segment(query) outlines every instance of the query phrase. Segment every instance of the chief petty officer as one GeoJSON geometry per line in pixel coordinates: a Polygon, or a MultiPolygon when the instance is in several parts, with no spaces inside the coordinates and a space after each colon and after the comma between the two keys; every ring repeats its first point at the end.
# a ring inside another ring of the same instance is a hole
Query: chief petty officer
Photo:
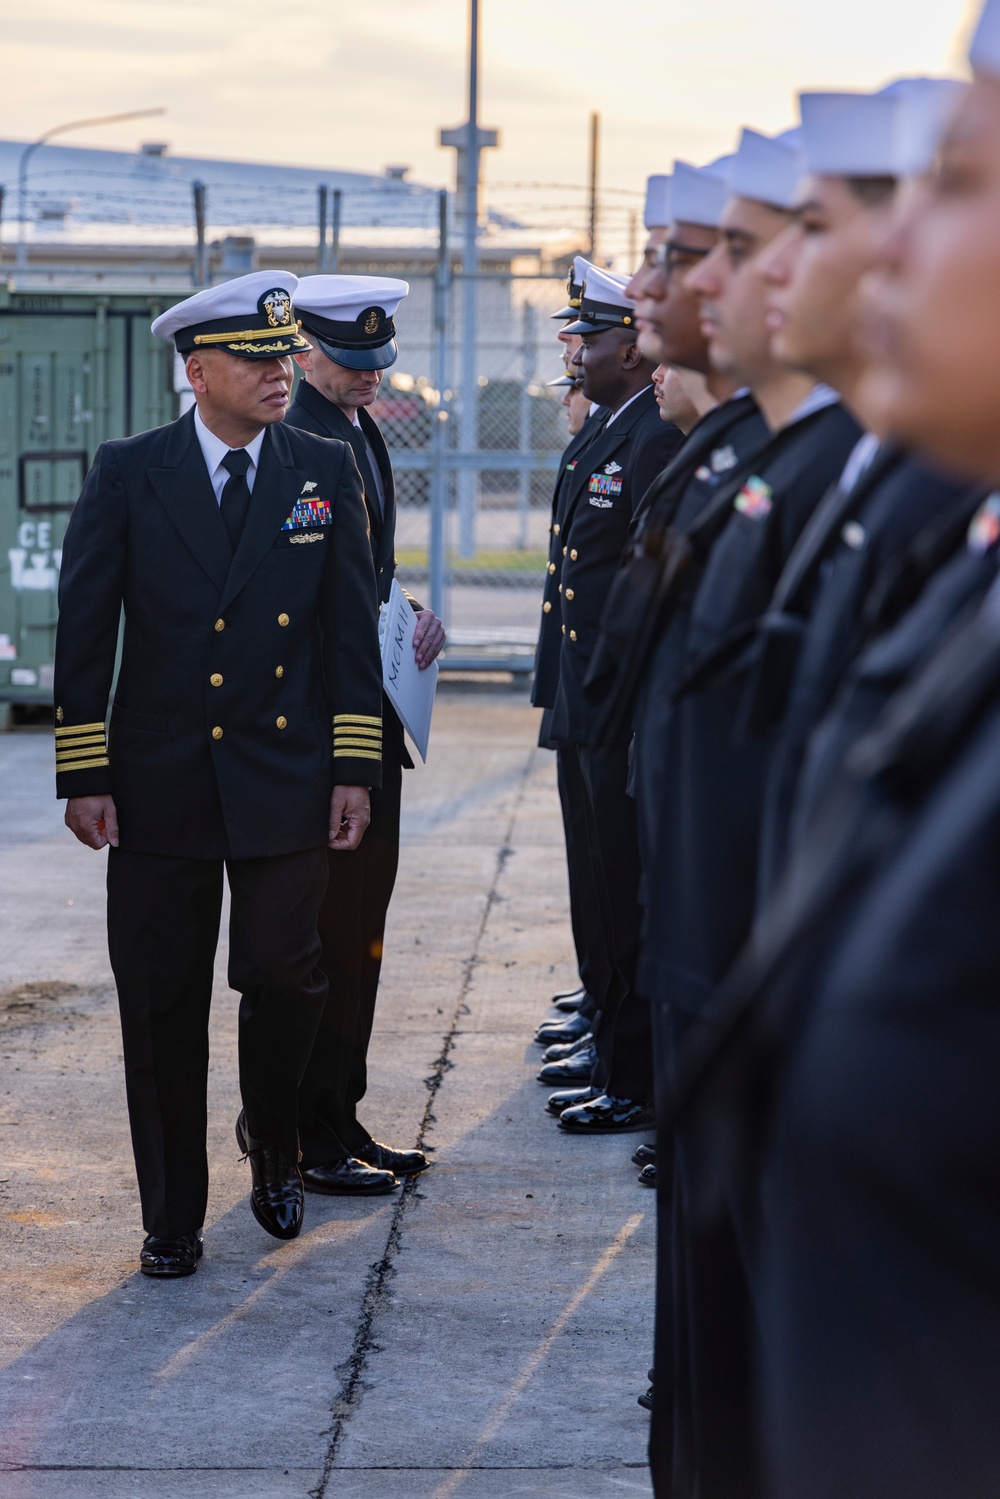
{"type": "Polygon", "coordinates": [[[239,993],[240,1114],[236,1136],[252,1168],[251,1210],[269,1234],[291,1239],[302,1227],[303,1191],[298,1168],[297,1087],[327,993],[316,923],[327,878],[327,848],[356,848],[369,818],[369,792],[381,776],[381,685],[375,585],[360,478],[350,448],[281,426],[292,381],[291,356],[306,346],[293,315],[294,274],[267,270],[204,290],[160,315],[152,329],[182,353],[196,408],[163,428],[101,445],[69,525],[64,549],[55,671],[57,794],[67,799],[66,824],[95,850],[108,845],[108,933],[121,1013],[128,1105],[146,1237],[139,1265],[150,1276],[190,1275],[201,1255],[208,1180],[205,1136],[209,1014],[225,866],[232,895],[229,982],[239,993]],[[106,738],[105,727],[122,610],[125,618],[122,660],[106,738]]]}
{"type": "Polygon", "coordinates": [[[586,806],[589,855],[600,902],[602,933],[611,972],[595,1037],[597,1060],[590,1085],[577,1100],[555,1094],[548,1106],[567,1130],[590,1134],[647,1127],[651,1120],[652,1085],[648,1007],[636,997],[633,980],[639,940],[639,861],[634,804],[627,795],[629,726],[614,744],[598,744],[594,732],[594,713],[583,692],[583,682],[597,637],[600,617],[641,496],[685,440],[679,428],[661,421],[651,381],[653,362],[643,357],[636,343],[633,305],[624,294],[624,279],[596,268],[587,273],[578,321],[564,331],[583,335],[573,362],[582,372],[584,393],[609,409],[600,429],[580,457],[566,493],[561,530],[563,549],[559,595],[561,647],[558,688],[549,735],[563,749],[566,768],[586,806]]]}
{"type": "MultiPolygon", "coordinates": [[[[549,544],[531,696],[532,705],[543,708],[538,741],[541,748],[555,749],[558,786],[566,846],[571,922],[581,987],[577,1011],[562,1022],[547,1022],[538,1029],[538,1041],[588,1048],[599,996],[605,991],[609,975],[601,937],[599,902],[586,853],[586,817],[581,798],[573,796],[573,784],[567,776],[562,750],[550,740],[550,725],[558,689],[561,646],[559,595],[564,548],[561,536],[565,504],[582,452],[596,435],[607,412],[588,401],[586,415],[562,453],[552,499],[549,544]]],[[[585,276],[591,263],[578,254],[567,275],[567,304],[551,316],[563,322],[557,335],[562,348],[568,377],[579,391],[579,379],[569,363],[581,343],[580,334],[568,334],[564,329],[578,319],[585,276]]],[[[549,1068],[571,1068],[565,1081],[574,1081],[576,1067],[583,1064],[588,1079],[595,1059],[591,1050],[589,1064],[585,1055],[551,1062],[540,1075],[543,1081],[564,1081],[559,1070],[553,1078],[549,1068]]],[[[571,996],[562,997],[568,1005],[571,996]]]]}
{"type": "MultiPolygon", "coordinates": [[[[402,770],[412,766],[400,721],[387,698],[383,698],[383,762],[381,787],[372,791],[370,823],[363,843],[346,858],[340,849],[329,852],[329,885],[321,907],[319,927],[330,992],[299,1094],[299,1128],[305,1189],[329,1195],[378,1194],[394,1190],[400,1176],[415,1175],[429,1165],[423,1153],[379,1144],[357,1118],[357,1106],[366,1091],[366,1064],[379,982],[386,916],[398,867],[402,770]]],[[[393,316],[409,288],[404,280],[369,276],[323,275],[300,279],[295,294],[295,312],[313,346],[295,354],[304,376],[284,420],[289,426],[350,444],[362,476],[379,600],[387,603],[395,571],[395,486],[388,451],[379,426],[366,408],[376,400],[383,374],[398,359],[393,316]]],[[[435,614],[411,599],[418,620],[413,643],[420,668],[429,666],[444,645],[444,628],[435,614]]]]}

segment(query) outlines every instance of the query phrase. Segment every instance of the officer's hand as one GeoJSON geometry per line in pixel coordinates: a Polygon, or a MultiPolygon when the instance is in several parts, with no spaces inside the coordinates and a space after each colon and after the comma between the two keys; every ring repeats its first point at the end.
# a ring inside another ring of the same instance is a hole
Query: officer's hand
{"type": "Polygon", "coordinates": [[[70,798],[66,804],[65,823],[79,840],[92,849],[99,850],[108,845],[118,847],[119,835],[116,807],[110,795],[70,798]]]}
{"type": "Polygon", "coordinates": [[[370,820],[370,799],[367,787],[349,786],[335,786],[331,798],[328,846],[333,850],[348,851],[357,848],[370,820]]]}
{"type": "Polygon", "coordinates": [[[429,666],[439,654],[445,643],[446,638],[443,623],[430,608],[416,611],[417,621],[413,642],[417,666],[422,670],[429,666]]]}

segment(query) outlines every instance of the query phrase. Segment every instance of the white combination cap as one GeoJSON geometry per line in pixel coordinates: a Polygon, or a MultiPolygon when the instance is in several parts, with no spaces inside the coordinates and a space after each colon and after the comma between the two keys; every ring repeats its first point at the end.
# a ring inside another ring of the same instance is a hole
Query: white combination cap
{"type": "Polygon", "coordinates": [[[408,283],[398,278],[358,275],[314,275],[300,279],[294,298],[295,310],[305,330],[332,361],[345,367],[366,370],[387,368],[395,362],[397,355],[393,314],[410,289],[408,283]]]}
{"type": "Polygon", "coordinates": [[[588,271],[594,269],[592,263],[583,255],[575,255],[567,275],[566,291],[567,305],[551,315],[553,318],[571,321],[578,317],[584,282],[588,271]]]}
{"type": "Polygon", "coordinates": [[[646,196],[644,214],[644,223],[647,230],[668,227],[671,222],[671,205],[670,200],[671,176],[661,174],[647,177],[646,196]]]}
{"type": "Polygon", "coordinates": [[[598,332],[609,327],[629,328],[633,322],[634,304],[625,294],[624,289],[630,278],[592,265],[587,272],[582,294],[578,320],[567,327],[565,332],[582,334],[598,332]]]}
{"type": "Polygon", "coordinates": [[[788,131],[777,137],[769,137],[750,129],[744,129],[730,169],[729,184],[731,194],[784,210],[794,207],[803,170],[803,159],[798,130],[788,131]]]}
{"type": "Polygon", "coordinates": [[[727,167],[732,158],[725,157],[706,166],[696,167],[683,161],[675,161],[671,189],[672,223],[689,223],[701,227],[718,228],[725,205],[730,195],[727,174],[727,167]]]}
{"type": "Polygon", "coordinates": [[[299,280],[292,272],[279,270],[254,272],[202,290],[176,304],[156,318],[150,327],[154,335],[174,342],[177,352],[187,355],[201,348],[214,348],[246,358],[276,358],[307,349],[310,344],[300,335],[292,304],[299,280]]]}

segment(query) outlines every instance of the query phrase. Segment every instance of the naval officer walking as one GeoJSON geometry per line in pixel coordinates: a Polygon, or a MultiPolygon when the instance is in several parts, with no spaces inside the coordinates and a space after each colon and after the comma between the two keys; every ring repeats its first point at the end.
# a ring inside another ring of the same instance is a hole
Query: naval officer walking
{"type": "MultiPolygon", "coordinates": [[[[395,1190],[399,1177],[417,1174],[429,1164],[421,1151],[399,1149],[377,1142],[357,1118],[357,1107],[367,1088],[366,1064],[379,982],[386,918],[398,867],[402,770],[413,766],[397,714],[385,697],[382,787],[371,794],[371,822],[362,845],[346,857],[341,849],[329,852],[329,885],[321,908],[319,927],[330,992],[300,1091],[299,1126],[305,1189],[329,1195],[379,1194],[395,1190]]],[[[287,425],[350,444],[362,477],[379,601],[388,602],[395,569],[395,488],[389,454],[380,429],[367,409],[377,398],[384,371],[397,361],[393,315],[409,288],[404,280],[374,276],[320,275],[302,278],[295,291],[295,313],[313,346],[294,356],[304,373],[285,419],[287,425]]],[[[428,667],[444,646],[444,628],[434,612],[411,600],[418,617],[413,643],[419,667],[428,667]]]]}
{"type": "Polygon", "coordinates": [[[152,327],[183,356],[197,407],[166,427],[101,446],[70,521],[63,558],[55,672],[57,793],[67,800],[66,824],[95,850],[109,845],[107,929],[121,1012],[128,1105],[146,1237],[139,1262],[146,1275],[185,1276],[198,1267],[207,1199],[206,1108],[209,1015],[225,866],[232,896],[229,981],[239,993],[240,1145],[252,1164],[252,1212],[278,1238],[293,1238],[301,1228],[304,1195],[298,1168],[297,1086],[327,994],[316,922],[327,879],[327,848],[356,848],[369,819],[369,791],[381,777],[381,685],[375,585],[359,473],[350,448],[281,426],[292,382],[291,356],[305,346],[292,312],[295,275],[261,271],[200,292],[161,315],[152,327]],[[123,650],[107,738],[105,725],[123,611],[123,650]]]}

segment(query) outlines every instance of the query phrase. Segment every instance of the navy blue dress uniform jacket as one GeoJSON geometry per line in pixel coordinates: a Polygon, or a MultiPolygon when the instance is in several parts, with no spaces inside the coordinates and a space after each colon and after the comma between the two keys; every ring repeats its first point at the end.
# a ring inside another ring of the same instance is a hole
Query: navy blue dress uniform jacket
{"type": "Polygon", "coordinates": [[[788,554],[817,504],[838,475],[861,433],[855,421],[839,403],[820,408],[776,433],[754,462],[752,474],[736,487],[727,523],[711,550],[690,609],[661,755],[663,784],[659,824],[648,837],[656,858],[647,870],[648,930],[641,961],[640,985],[651,998],[668,998],[672,1008],[691,1015],[730,965],[746,937],[754,911],[759,828],[766,761],[765,747],[758,741],[734,742],[744,678],[739,662],[715,669],[730,643],[763,613],[788,554]]]}
{"type": "MultiPolygon", "coordinates": [[[[358,408],[360,429],[350,422],[343,411],[305,380],[300,380],[284,419],[285,424],[320,437],[333,438],[350,444],[361,476],[370,529],[372,558],[375,570],[379,603],[387,603],[396,569],[395,551],[396,506],[394,476],[387,447],[378,425],[365,408],[358,408]],[[384,510],[380,510],[364,438],[370,443],[377,462],[384,496],[384,510]]],[[[386,697],[383,702],[383,756],[385,763],[397,762],[411,769],[414,763],[406,747],[403,727],[386,697]]],[[[422,607],[411,595],[407,595],[416,610],[422,607]]]]}
{"type": "Polygon", "coordinates": [[[849,492],[833,491],[825,514],[817,511],[818,528],[807,528],[783,573],[762,624],[756,700],[747,699],[750,732],[775,736],[766,792],[761,850],[760,895],[775,886],[787,859],[791,816],[798,778],[810,734],[826,710],[846,669],[861,651],[874,623],[864,606],[877,577],[892,567],[894,560],[935,517],[973,494],[968,483],[938,474],[921,461],[895,448],[882,448],[849,492]]]}
{"type": "Polygon", "coordinates": [[[189,411],[173,424],[100,447],[68,526],[63,556],[55,673],[58,796],[114,795],[124,850],[188,858],[254,858],[286,854],[327,844],[330,793],[335,784],[376,786],[381,780],[381,680],[375,585],[360,480],[350,449],[280,426],[267,427],[244,529],[234,556],[189,411]],[[123,610],[123,646],[107,744],[105,724],[123,610]]]}
{"type": "MultiPolygon", "coordinates": [[[[767,1493],[779,1499],[876,1499],[984,1499],[995,1491],[1000,1459],[996,1421],[1000,1288],[996,1244],[999,1191],[996,1077],[1000,1064],[998,902],[1000,818],[1000,638],[991,601],[965,625],[939,606],[933,647],[852,752],[841,780],[757,927],[743,963],[706,1008],[679,1056],[674,1110],[690,1155],[688,1216],[701,1241],[716,1239],[726,1214],[744,1251],[743,1273],[750,1280],[739,1318],[708,1317],[709,1335],[690,1357],[736,1378],[742,1360],[745,1406],[768,1417],[748,1463],[768,1470],[767,1493]]],[[[702,1254],[701,1308],[734,1307],[732,1276],[702,1254]]],[[[901,622],[899,640],[926,634],[901,622]]]]}
{"type": "Polygon", "coordinates": [[[531,698],[532,705],[550,709],[555,705],[559,682],[559,668],[562,640],[561,629],[560,588],[564,555],[569,549],[564,547],[562,533],[567,497],[571,493],[573,479],[584,450],[595,437],[608,413],[600,408],[587,416],[580,430],[571,440],[561,455],[559,471],[554,489],[549,534],[550,539],[541,607],[542,617],[537,644],[531,698]]]}
{"type": "Polygon", "coordinates": [[[609,426],[607,420],[584,450],[569,481],[561,526],[563,553],[559,598],[561,647],[559,688],[549,731],[554,742],[590,744],[598,741],[594,710],[585,693],[584,682],[600,632],[601,616],[627,543],[634,514],[647,490],[684,442],[684,435],[677,426],[662,421],[651,384],[609,426]]]}

